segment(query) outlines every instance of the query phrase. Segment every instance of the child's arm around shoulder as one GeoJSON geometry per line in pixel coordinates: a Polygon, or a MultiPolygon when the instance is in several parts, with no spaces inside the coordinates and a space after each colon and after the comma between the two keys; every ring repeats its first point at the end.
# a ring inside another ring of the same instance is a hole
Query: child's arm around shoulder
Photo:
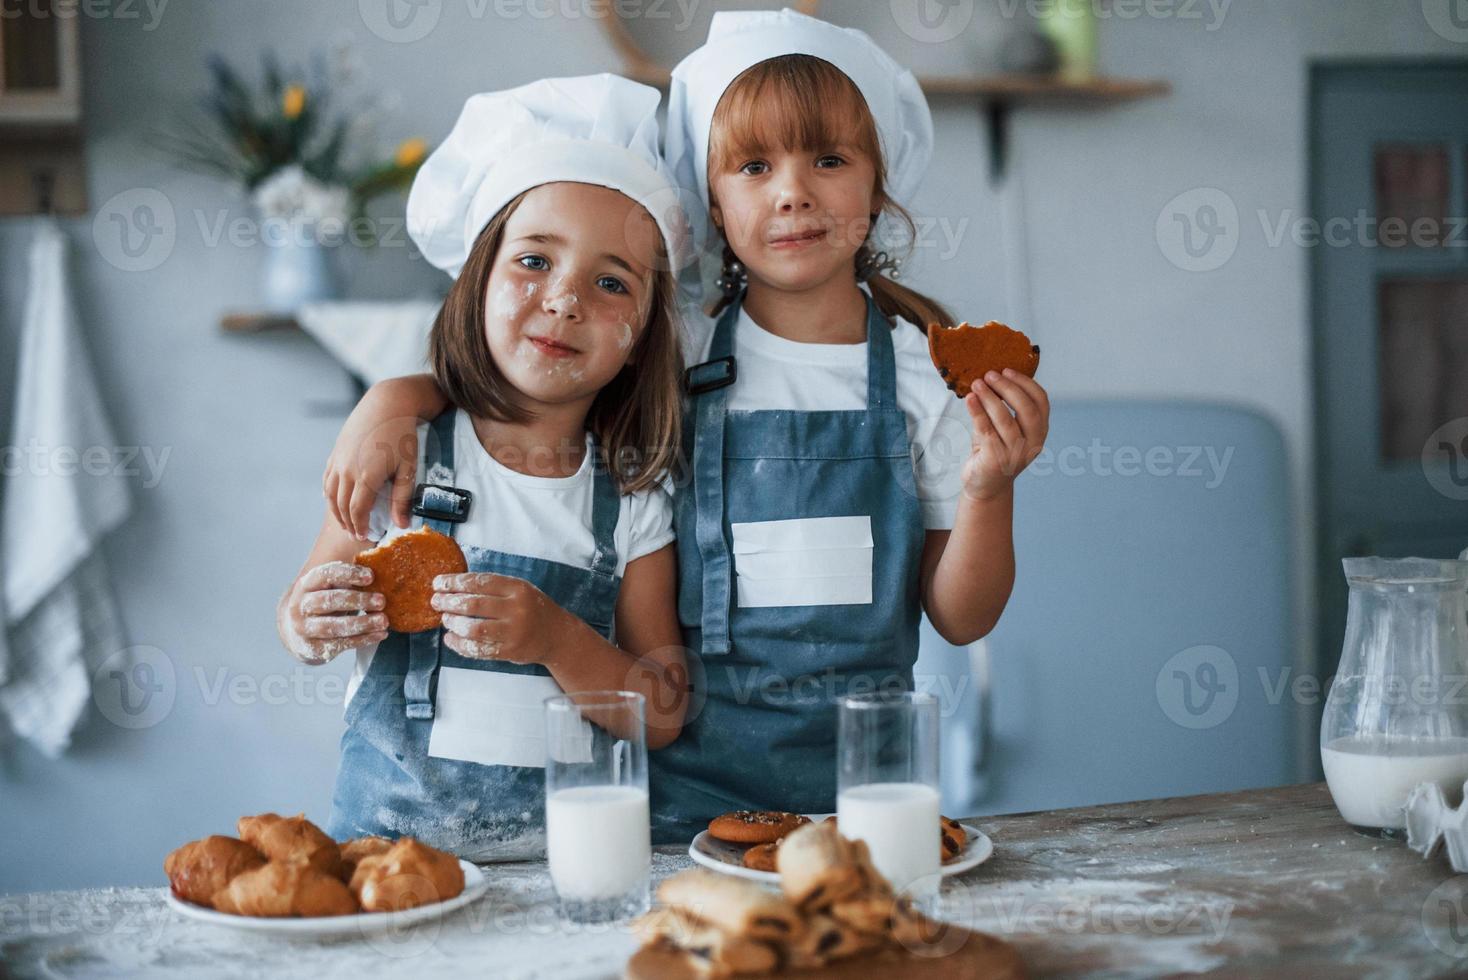
{"type": "Polygon", "coordinates": [[[379,491],[387,482],[392,484],[391,518],[402,529],[410,524],[409,510],[418,461],[417,426],[438,416],[449,404],[432,376],[424,374],[390,379],[374,384],[364,395],[343,426],[327,462],[322,484],[330,518],[356,542],[367,541],[369,514],[379,491]]]}
{"type": "Polygon", "coordinates": [[[376,644],[386,638],[388,628],[384,595],[371,590],[372,571],[351,562],[362,546],[327,515],[305,564],[277,606],[277,631],[287,651],[303,663],[313,665],[324,664],[346,650],[376,644]]]}

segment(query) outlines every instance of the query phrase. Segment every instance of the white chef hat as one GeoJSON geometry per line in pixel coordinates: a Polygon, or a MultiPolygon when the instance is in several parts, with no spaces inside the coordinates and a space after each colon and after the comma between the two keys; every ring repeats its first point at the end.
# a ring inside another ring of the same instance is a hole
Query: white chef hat
{"type": "Polygon", "coordinates": [[[672,72],[668,120],[667,160],[675,176],[686,192],[696,193],[706,209],[708,205],[707,161],[711,125],[715,109],[728,87],[742,72],[759,63],[784,55],[805,54],[827,61],[849,77],[862,94],[875,120],[888,173],[887,192],[900,203],[911,199],[926,172],[932,152],[933,128],[930,110],[916,78],[879,47],[864,31],[838,26],[787,8],[779,11],[727,11],[714,14],[706,43],[682,61],[672,72]]]}
{"type": "Polygon", "coordinates": [[[606,74],[544,79],[513,89],[470,96],[448,137],[426,158],[411,187],[406,210],[408,232],[429,262],[457,277],[483,227],[508,203],[525,190],[551,182],[579,182],[616,189],[647,209],[659,226],[674,271],[687,262],[688,228],[677,187],[659,153],[656,111],[661,97],[657,90],[616,75],[606,74]]]}

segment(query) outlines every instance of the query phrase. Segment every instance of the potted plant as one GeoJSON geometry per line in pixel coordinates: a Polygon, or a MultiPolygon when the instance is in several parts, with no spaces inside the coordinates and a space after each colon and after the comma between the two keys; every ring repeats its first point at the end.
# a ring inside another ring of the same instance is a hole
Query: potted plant
{"type": "Polygon", "coordinates": [[[323,247],[347,241],[371,246],[378,238],[365,210],[373,198],[409,186],[428,149],[421,137],[404,140],[385,158],[364,149],[384,102],[350,102],[342,96],[352,74],[347,51],[340,50],[332,68],[321,54],[313,57],[310,72],[285,72],[272,52],[263,53],[261,81],[253,86],[218,54],[208,60],[211,88],[201,101],[203,110],[161,138],[181,164],[191,169],[225,177],[247,195],[259,218],[260,239],[268,246],[262,281],[262,303],[267,312],[288,314],[305,302],[336,297],[338,289],[323,247]]]}

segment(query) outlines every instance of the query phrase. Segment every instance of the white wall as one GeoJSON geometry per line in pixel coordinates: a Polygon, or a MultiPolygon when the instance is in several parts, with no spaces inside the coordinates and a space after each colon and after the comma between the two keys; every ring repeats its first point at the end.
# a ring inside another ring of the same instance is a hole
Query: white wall
{"type": "MultiPolygon", "coordinates": [[[[0,892],[99,884],[157,884],[162,854],[187,838],[229,829],[236,815],[272,808],[326,817],[339,717],[341,664],[317,672],[294,667],[274,639],[272,605],[297,568],[319,519],[318,475],[341,417],[308,415],[307,403],[348,398],[345,375],[303,336],[224,337],[216,326],[221,312],[251,307],[261,249],[206,244],[197,220],[248,214],[241,201],[215,182],[175,170],[155,149],[153,134],[205,87],[204,56],[215,50],[248,67],[264,45],[295,58],[339,35],[355,38],[370,79],[402,96],[381,130],[386,141],[413,134],[442,138],[468,93],[555,75],[617,68],[594,20],[495,16],[493,3],[441,0],[437,28],[417,43],[390,43],[370,32],[359,14],[372,1],[183,3],[174,1],[155,20],[146,3],[128,7],[139,15],[84,21],[88,179],[94,208],[142,188],[162,191],[178,216],[176,247],[153,270],[122,272],[90,220],[72,220],[77,301],[121,442],[172,451],[161,484],[138,492],[138,514],[108,545],[132,642],[161,649],[176,669],[175,706],[160,723],[142,731],[123,730],[92,712],[68,757],[49,763],[24,746],[10,747],[0,780],[0,892]],[[220,678],[305,686],[281,704],[214,694],[220,678]]],[[[952,258],[918,255],[913,278],[970,319],[1004,318],[1030,331],[1045,347],[1044,381],[1056,396],[1182,396],[1235,401],[1262,410],[1283,429],[1293,463],[1299,651],[1303,668],[1313,616],[1308,253],[1266,246],[1255,212],[1305,212],[1307,63],[1315,57],[1468,54],[1429,30],[1417,3],[1237,0],[1214,31],[1202,20],[1156,17],[1102,24],[1103,65],[1113,72],[1172,79],[1174,95],[1109,111],[1024,110],[1014,118],[1012,180],[998,196],[985,184],[985,149],[977,106],[937,103],[938,148],[932,175],[914,211],[969,226],[952,258]],[[1189,274],[1169,263],[1153,232],[1160,212],[1175,195],[1202,186],[1225,190],[1244,217],[1236,255],[1218,271],[1189,274]],[[1027,249],[1019,255],[998,217],[1022,212],[1027,249]],[[1028,268],[1030,299],[1006,281],[1028,268]]],[[[402,247],[353,258],[352,296],[365,298],[406,296],[439,288],[439,275],[402,247]]],[[[833,19],[864,24],[911,62],[949,64],[974,49],[994,18],[980,18],[964,47],[930,53],[895,34],[887,3],[829,5],[833,19]]],[[[10,365],[24,285],[25,222],[0,223],[0,353],[10,365]]]]}

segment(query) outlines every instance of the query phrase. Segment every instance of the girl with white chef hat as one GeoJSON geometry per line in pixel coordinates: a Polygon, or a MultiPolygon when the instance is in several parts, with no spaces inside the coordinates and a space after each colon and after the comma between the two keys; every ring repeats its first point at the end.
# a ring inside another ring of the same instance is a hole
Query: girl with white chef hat
{"type": "MultiPolygon", "coordinates": [[[[363,835],[412,836],[471,860],[517,859],[544,852],[544,698],[568,690],[632,689],[646,695],[649,745],[667,744],[678,732],[686,686],[676,613],[670,501],[661,485],[678,444],[680,359],[674,271],[686,249],[687,227],[657,148],[657,91],[612,75],[542,81],[469,99],[450,135],[422,166],[408,199],[408,228],[426,258],[456,278],[431,330],[429,360],[450,406],[413,433],[421,450],[409,472],[422,522],[459,541],[469,572],[437,579],[432,602],[444,628],[389,634],[371,571],[350,562],[363,546],[328,516],[301,573],[281,602],[278,628],[289,651],[307,663],[324,663],[347,649],[357,650],[329,829],[338,840],[363,835]]],[[[372,517],[377,531],[390,524],[385,501],[372,517]]]]}
{"type": "Polygon", "coordinates": [[[706,42],[672,73],[666,157],[680,183],[708,207],[703,234],[726,243],[715,321],[693,319],[685,438],[693,479],[675,497],[680,618],[695,670],[695,704],[678,741],[650,757],[655,839],[684,838],[727,809],[777,809],[811,813],[835,809],[835,697],[912,687],[921,613],[953,644],[970,644],[994,627],[1013,583],[1012,486],[1015,476],[1043,449],[1049,406],[1042,388],[1026,376],[993,376],[956,399],[929,360],[924,324],[954,322],[937,303],[892,281],[882,225],[911,222],[902,207],[923,179],[934,138],[930,113],[917,81],[862,32],[786,10],[716,13],[706,42]]]}
{"type": "MultiPolygon", "coordinates": [[[[1014,576],[1012,529],[1013,478],[1042,450],[1050,411],[1044,390],[1025,376],[995,375],[954,399],[929,360],[923,324],[953,322],[939,304],[891,280],[891,263],[878,247],[923,179],[933,144],[930,113],[917,81],[862,32],[785,10],[715,13],[707,42],[672,72],[666,156],[684,192],[707,207],[695,225],[695,239],[727,243],[714,319],[685,308],[690,360],[682,454],[692,473],[675,488],[680,614],[694,692],[680,739],[650,756],[655,840],[686,839],[719,813],[740,808],[822,812],[835,808],[835,698],[843,694],[911,688],[922,612],[949,642],[966,645],[990,631],[1006,604],[1014,576]]],[[[339,438],[326,474],[344,527],[360,526],[364,510],[351,495],[375,490],[394,469],[358,462],[365,435],[393,414],[435,411],[437,395],[419,379],[397,379],[374,387],[339,438]]],[[[698,270],[683,269],[685,292],[698,291],[698,270]]]]}

